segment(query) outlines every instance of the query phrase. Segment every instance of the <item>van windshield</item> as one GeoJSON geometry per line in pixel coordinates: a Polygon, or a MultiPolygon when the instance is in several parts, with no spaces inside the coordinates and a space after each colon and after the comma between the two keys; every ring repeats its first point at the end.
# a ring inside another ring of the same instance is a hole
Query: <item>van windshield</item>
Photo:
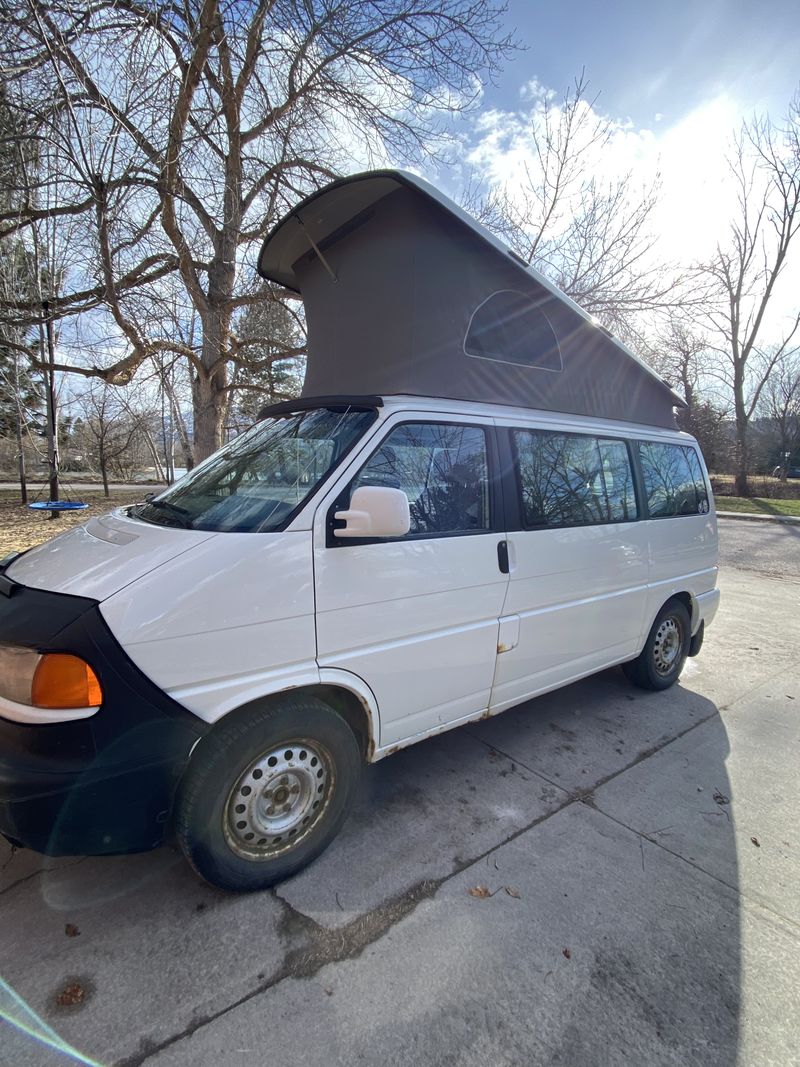
{"type": "Polygon", "coordinates": [[[273,531],[281,528],[312,493],[377,417],[374,410],[316,408],[267,418],[210,457],[177,483],[134,510],[134,516],[150,523],[188,529],[239,532],[273,531]]]}

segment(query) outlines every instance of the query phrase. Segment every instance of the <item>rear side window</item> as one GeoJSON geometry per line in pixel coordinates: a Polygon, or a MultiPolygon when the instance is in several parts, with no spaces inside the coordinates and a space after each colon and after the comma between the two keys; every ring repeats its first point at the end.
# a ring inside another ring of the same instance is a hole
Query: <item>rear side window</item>
{"type": "Polygon", "coordinates": [[[352,486],[353,490],[361,486],[387,486],[403,490],[408,497],[411,520],[409,535],[431,535],[481,532],[491,529],[486,435],[480,427],[451,424],[416,423],[396,427],[360,472],[352,486]]]}
{"type": "Polygon", "coordinates": [[[632,520],[638,517],[633,475],[627,446],[623,441],[589,436],[534,430],[514,430],[513,438],[517,459],[517,472],[523,507],[523,519],[526,527],[588,525],[632,520]]]}
{"type": "Polygon", "coordinates": [[[709,509],[707,490],[698,456],[693,448],[678,445],[649,442],[640,442],[639,447],[644,484],[650,517],[669,517],[707,513],[709,509]]]}

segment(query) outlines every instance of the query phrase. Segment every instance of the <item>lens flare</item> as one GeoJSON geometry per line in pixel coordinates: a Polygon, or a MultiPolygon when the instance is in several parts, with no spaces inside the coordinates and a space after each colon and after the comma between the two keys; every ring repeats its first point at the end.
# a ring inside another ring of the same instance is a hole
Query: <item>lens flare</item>
{"type": "Polygon", "coordinates": [[[52,1027],[47,1024],[4,979],[0,976],[0,1020],[4,1021],[35,1041],[39,1042],[77,1063],[91,1067],[104,1067],[101,1063],[82,1053],[63,1040],[52,1027]]]}

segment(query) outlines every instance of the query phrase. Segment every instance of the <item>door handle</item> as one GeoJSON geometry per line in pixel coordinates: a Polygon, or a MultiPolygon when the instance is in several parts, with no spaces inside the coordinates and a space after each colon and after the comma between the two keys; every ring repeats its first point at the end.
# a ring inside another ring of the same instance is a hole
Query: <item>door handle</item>
{"type": "Polygon", "coordinates": [[[509,574],[509,559],[508,544],[506,540],[500,540],[497,545],[497,549],[498,565],[501,572],[505,574],[509,574]]]}

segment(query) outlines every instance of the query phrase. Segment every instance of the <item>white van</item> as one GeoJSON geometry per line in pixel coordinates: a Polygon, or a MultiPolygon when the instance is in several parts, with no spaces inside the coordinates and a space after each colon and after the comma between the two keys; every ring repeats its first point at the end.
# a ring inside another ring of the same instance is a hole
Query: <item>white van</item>
{"type": "MultiPolygon", "coordinates": [[[[11,841],[50,854],[113,853],[151,848],[173,834],[196,872],[220,887],[243,890],[266,887],[307,865],[333,839],[350,809],[361,768],[408,745],[617,664],[640,686],[662,690],[677,681],[687,656],[696,654],[718,606],[716,520],[708,478],[695,440],[667,425],[676,399],[659,379],[536,274],[513,262],[516,289],[470,268],[463,305],[444,330],[459,340],[449,353],[438,343],[431,358],[448,368],[435,396],[423,368],[419,391],[305,396],[267,409],[257,424],[158,497],[108,514],[0,565],[0,831],[11,841]],[[527,403],[527,374],[569,375],[579,318],[614,372],[615,389],[572,388],[571,414],[527,403]],[[545,365],[520,363],[519,321],[537,334],[545,365]],[[488,379],[453,376],[472,359],[493,368],[488,379]],[[630,418],[609,417],[624,383],[630,418]],[[504,403],[491,390],[520,389],[519,404],[504,403]],[[554,343],[529,317],[545,315],[554,343]],[[474,389],[491,393],[485,400],[465,398],[474,389]],[[571,312],[560,325],[554,307],[571,312]]],[[[373,220],[398,189],[433,207],[437,240],[474,229],[488,263],[504,270],[507,252],[421,181],[393,171],[338,182],[296,209],[311,249],[310,270],[322,266],[340,301],[335,326],[346,334],[349,268],[369,244],[349,222],[365,209],[352,186],[366,186],[373,220]]],[[[362,378],[383,385],[419,353],[404,321],[396,333],[378,314],[374,327],[399,347],[393,367],[372,359],[376,337],[364,334],[362,378]]],[[[286,253],[279,226],[267,241],[260,269],[285,285],[296,279],[268,257],[286,253]]],[[[327,345],[311,344],[308,381],[334,373],[319,364],[327,345]]],[[[320,336],[313,295],[303,284],[311,339],[320,336]]],[[[383,226],[376,234],[385,256],[397,251],[383,226]]]]}

